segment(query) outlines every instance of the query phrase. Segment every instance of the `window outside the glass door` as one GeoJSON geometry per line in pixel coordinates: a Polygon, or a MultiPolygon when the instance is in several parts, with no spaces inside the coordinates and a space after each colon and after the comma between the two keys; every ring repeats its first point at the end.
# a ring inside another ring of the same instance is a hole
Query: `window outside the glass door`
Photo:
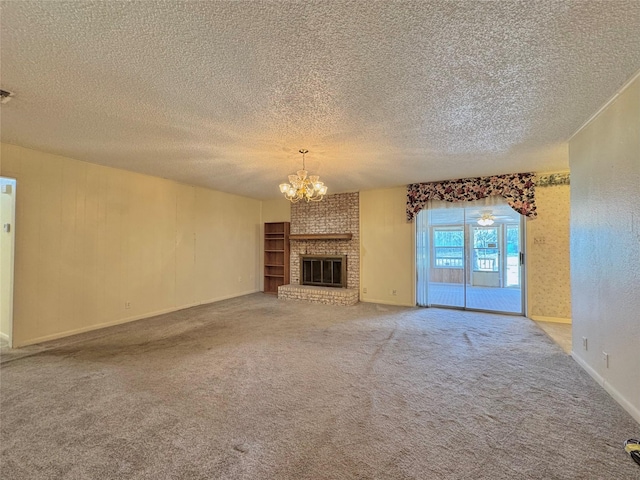
{"type": "Polygon", "coordinates": [[[460,269],[464,268],[464,229],[455,227],[438,227],[433,229],[433,244],[434,248],[433,263],[433,268],[449,268],[460,269]]]}

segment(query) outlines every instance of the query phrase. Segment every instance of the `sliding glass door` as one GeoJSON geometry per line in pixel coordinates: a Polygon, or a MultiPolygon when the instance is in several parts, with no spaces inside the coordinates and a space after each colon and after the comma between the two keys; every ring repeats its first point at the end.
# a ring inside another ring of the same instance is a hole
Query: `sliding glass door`
{"type": "Polygon", "coordinates": [[[491,207],[472,206],[464,208],[431,209],[420,212],[417,219],[417,241],[418,305],[437,306],[520,314],[524,313],[522,276],[523,244],[522,217],[505,204],[491,207]]]}

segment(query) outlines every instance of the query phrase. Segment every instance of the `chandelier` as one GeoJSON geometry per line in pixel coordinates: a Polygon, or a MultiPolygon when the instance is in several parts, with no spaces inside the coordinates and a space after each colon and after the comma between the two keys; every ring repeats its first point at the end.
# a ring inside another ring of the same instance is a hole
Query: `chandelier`
{"type": "Polygon", "coordinates": [[[302,154],[303,160],[303,168],[294,174],[288,175],[289,183],[283,183],[279,185],[279,189],[290,202],[295,203],[303,199],[307,202],[314,201],[321,201],[326,193],[327,189],[323,182],[319,181],[319,176],[315,175],[309,175],[305,168],[305,155],[309,151],[305,149],[298,150],[302,154]]]}
{"type": "Polygon", "coordinates": [[[494,224],[494,218],[495,218],[492,214],[486,213],[481,216],[481,218],[477,220],[477,223],[481,226],[489,226],[494,224]]]}

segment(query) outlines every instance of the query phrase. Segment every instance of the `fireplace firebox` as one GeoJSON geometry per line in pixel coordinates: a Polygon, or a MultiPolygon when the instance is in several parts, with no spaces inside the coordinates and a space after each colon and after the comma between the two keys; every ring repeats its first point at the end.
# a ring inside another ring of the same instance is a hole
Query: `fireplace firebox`
{"type": "Polygon", "coordinates": [[[340,256],[314,255],[300,255],[300,263],[302,272],[301,279],[302,285],[308,285],[332,287],[343,288],[347,288],[347,259],[346,255],[340,256]]]}

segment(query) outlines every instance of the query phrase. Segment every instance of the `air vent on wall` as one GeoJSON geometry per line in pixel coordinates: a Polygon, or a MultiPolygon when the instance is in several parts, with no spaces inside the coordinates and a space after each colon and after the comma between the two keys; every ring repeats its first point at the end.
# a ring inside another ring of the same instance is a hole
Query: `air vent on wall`
{"type": "Polygon", "coordinates": [[[5,90],[0,89],[0,104],[4,104],[10,101],[11,97],[15,96],[14,95],[13,93],[5,90]]]}

